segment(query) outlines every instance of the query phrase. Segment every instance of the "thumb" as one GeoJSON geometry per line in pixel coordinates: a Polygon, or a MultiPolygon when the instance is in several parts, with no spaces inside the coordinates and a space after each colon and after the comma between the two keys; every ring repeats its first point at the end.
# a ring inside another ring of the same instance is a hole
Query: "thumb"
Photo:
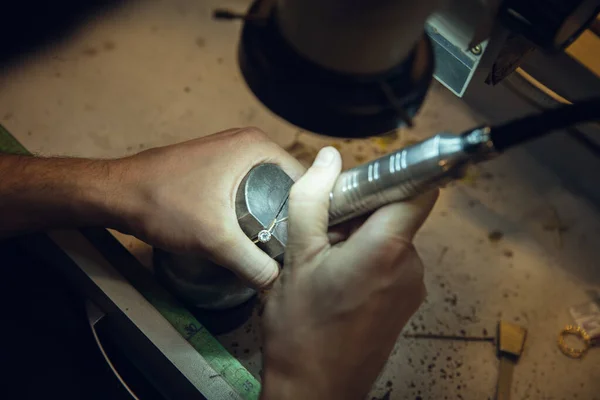
{"type": "Polygon", "coordinates": [[[289,198],[289,212],[287,252],[291,252],[292,258],[296,254],[312,254],[330,243],[327,235],[328,227],[328,216],[330,193],[341,170],[341,157],[338,151],[332,147],[324,147],[318,154],[313,164],[308,170],[292,187],[289,198]]]}
{"type": "Polygon", "coordinates": [[[418,197],[402,202],[395,203],[384,206],[371,215],[367,220],[347,241],[345,247],[356,254],[361,254],[366,257],[376,257],[386,246],[393,245],[395,249],[387,248],[387,252],[394,250],[402,251],[403,247],[411,244],[415,235],[427,218],[438,197],[439,191],[435,190],[418,197]]]}
{"type": "Polygon", "coordinates": [[[279,267],[278,263],[254,244],[243,232],[238,226],[232,235],[232,240],[226,241],[233,244],[223,251],[217,252],[218,256],[213,261],[225,267],[233,272],[250,285],[256,288],[264,288],[273,282],[279,274],[279,267]]]}

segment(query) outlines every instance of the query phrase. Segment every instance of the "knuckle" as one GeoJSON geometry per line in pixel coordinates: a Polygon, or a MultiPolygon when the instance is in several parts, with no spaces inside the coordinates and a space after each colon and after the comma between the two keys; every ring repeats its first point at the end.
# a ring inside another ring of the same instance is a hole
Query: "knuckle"
{"type": "Polygon", "coordinates": [[[262,288],[267,286],[271,284],[277,275],[272,274],[272,270],[271,266],[273,265],[274,261],[267,259],[258,265],[256,272],[250,279],[257,287],[262,288]]]}
{"type": "Polygon", "coordinates": [[[381,230],[372,230],[372,240],[377,243],[377,247],[381,248],[383,253],[388,254],[394,258],[410,252],[414,249],[412,242],[401,234],[388,232],[381,230]]]}
{"type": "Polygon", "coordinates": [[[388,235],[377,241],[378,261],[378,267],[380,273],[403,282],[409,285],[413,285],[417,282],[423,282],[424,276],[424,270],[423,265],[412,243],[400,235],[388,235]]]}
{"type": "Polygon", "coordinates": [[[226,233],[225,234],[219,235],[218,239],[212,240],[207,241],[205,237],[203,236],[204,241],[209,251],[214,255],[224,254],[228,254],[231,250],[237,243],[234,237],[226,233]]]}
{"type": "Polygon", "coordinates": [[[401,232],[397,232],[384,229],[376,229],[373,233],[373,238],[380,243],[385,248],[390,250],[397,249],[414,249],[411,239],[405,235],[401,232]]]}
{"type": "Polygon", "coordinates": [[[412,242],[402,234],[388,233],[383,236],[382,240],[385,245],[390,248],[401,248],[409,251],[414,249],[412,242]]]}
{"type": "Polygon", "coordinates": [[[422,263],[416,252],[410,250],[403,253],[398,259],[396,265],[399,275],[403,284],[414,289],[419,299],[423,299],[426,293],[424,282],[424,268],[422,263]]]}
{"type": "Polygon", "coordinates": [[[256,127],[247,127],[239,130],[236,134],[237,137],[243,140],[246,140],[250,142],[260,142],[269,140],[268,136],[265,132],[260,129],[256,127]]]}

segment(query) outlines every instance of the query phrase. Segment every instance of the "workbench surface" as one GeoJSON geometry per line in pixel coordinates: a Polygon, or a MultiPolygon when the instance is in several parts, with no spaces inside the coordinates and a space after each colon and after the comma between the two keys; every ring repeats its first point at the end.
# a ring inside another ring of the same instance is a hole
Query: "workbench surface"
{"type": "MultiPolygon", "coordinates": [[[[239,24],[210,21],[212,8],[225,6],[243,10],[248,1],[203,1],[135,1],[96,16],[56,43],[13,63],[0,72],[0,120],[29,150],[44,155],[70,155],[94,157],[115,157],[208,134],[231,127],[253,125],[264,129],[274,140],[304,162],[308,162],[323,145],[335,145],[342,152],[346,168],[440,131],[459,132],[485,121],[444,88],[435,83],[412,131],[404,130],[386,139],[345,141],[312,136],[276,118],[256,101],[244,84],[235,62],[239,24]]],[[[600,294],[600,269],[599,262],[600,213],[594,205],[571,191],[547,167],[538,163],[524,148],[472,170],[466,178],[442,190],[438,204],[415,242],[426,266],[427,300],[404,331],[475,335],[493,334],[499,319],[518,323],[529,329],[524,354],[515,369],[513,392],[515,399],[600,399],[600,349],[592,350],[582,361],[566,358],[555,345],[559,330],[572,321],[567,308],[590,301],[600,294]]],[[[493,399],[498,364],[492,344],[400,338],[387,366],[371,392],[374,398],[403,399],[493,399]]],[[[257,377],[260,370],[260,318],[257,312],[238,330],[219,338],[257,377]]],[[[130,237],[118,235],[128,248],[146,264],[150,264],[149,247],[130,237]]]]}

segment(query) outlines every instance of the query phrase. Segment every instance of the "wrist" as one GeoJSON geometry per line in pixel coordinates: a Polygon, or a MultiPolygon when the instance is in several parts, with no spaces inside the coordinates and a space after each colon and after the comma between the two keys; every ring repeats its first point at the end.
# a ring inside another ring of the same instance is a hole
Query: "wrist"
{"type": "Polygon", "coordinates": [[[134,198],[135,188],[134,182],[129,177],[126,159],[117,159],[113,160],[103,160],[91,161],[94,163],[91,174],[82,174],[77,184],[86,195],[74,203],[75,207],[79,207],[78,211],[84,224],[116,229],[122,231],[128,231],[128,222],[135,218],[138,201],[134,198]]]}
{"type": "MultiPolygon", "coordinates": [[[[47,203],[42,207],[44,215],[54,215],[56,222],[48,221],[48,228],[57,227],[89,227],[93,226],[114,228],[119,229],[121,222],[120,216],[124,213],[125,207],[123,197],[126,187],[122,178],[123,174],[118,160],[60,159],[38,159],[39,165],[38,170],[48,172],[47,181],[39,184],[48,186],[47,203]]],[[[34,194],[39,191],[35,186],[30,189],[34,194]]]]}
{"type": "Polygon", "coordinates": [[[91,226],[98,226],[119,228],[122,215],[126,213],[127,207],[123,197],[126,185],[122,178],[122,167],[118,160],[92,160],[72,158],[43,158],[0,155],[0,172],[4,176],[0,183],[0,236],[37,230],[91,226]]]}

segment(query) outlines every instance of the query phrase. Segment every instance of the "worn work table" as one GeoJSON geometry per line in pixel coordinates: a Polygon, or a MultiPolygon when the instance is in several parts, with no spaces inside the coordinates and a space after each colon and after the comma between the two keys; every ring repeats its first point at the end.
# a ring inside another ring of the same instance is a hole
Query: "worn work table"
{"type": "MultiPolygon", "coordinates": [[[[306,163],[322,145],[333,144],[341,150],[346,168],[441,130],[458,132],[484,121],[440,85],[434,85],[413,131],[401,131],[396,138],[346,141],[312,136],[275,118],[254,99],[245,87],[236,66],[237,25],[210,21],[211,10],[223,2],[182,0],[171,2],[134,2],[96,18],[56,44],[14,64],[0,73],[0,120],[31,150],[46,155],[75,155],[97,157],[112,157],[205,135],[234,126],[255,125],[269,133],[274,140],[306,163]]],[[[600,292],[600,269],[597,262],[600,215],[591,203],[565,189],[557,177],[522,149],[474,170],[466,179],[443,190],[435,210],[415,242],[426,266],[427,300],[405,331],[477,335],[492,333],[499,318],[523,324],[529,331],[525,351],[515,371],[513,391],[516,399],[600,399],[600,350],[592,350],[582,361],[565,358],[555,346],[558,330],[571,321],[567,308],[590,300],[590,294],[600,292]]],[[[443,342],[400,338],[388,365],[372,391],[372,397],[395,399],[492,399],[498,370],[494,349],[489,343],[443,342]]],[[[260,370],[260,318],[256,312],[243,327],[219,338],[257,377],[260,370]]],[[[149,265],[149,248],[131,237],[118,236],[136,256],[149,265]]],[[[234,1],[228,6],[244,8],[247,1],[234,1]]]]}

